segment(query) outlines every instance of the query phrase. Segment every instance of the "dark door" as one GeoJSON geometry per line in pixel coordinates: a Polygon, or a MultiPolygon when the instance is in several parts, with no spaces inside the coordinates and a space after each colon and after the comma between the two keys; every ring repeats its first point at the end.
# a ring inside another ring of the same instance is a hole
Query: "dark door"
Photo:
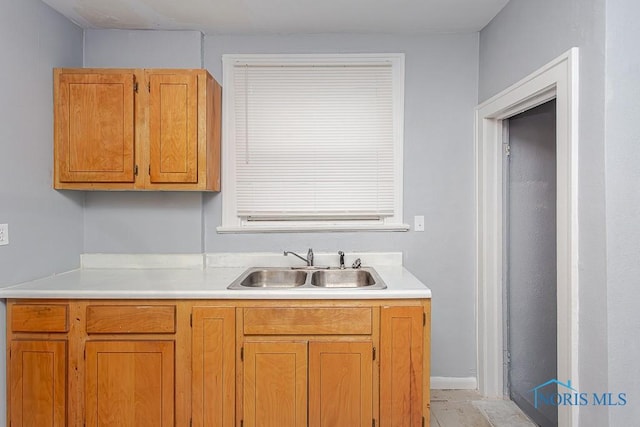
{"type": "Polygon", "coordinates": [[[505,170],[505,246],[507,321],[507,378],[510,398],[531,418],[541,426],[558,426],[557,407],[534,402],[533,388],[557,377],[556,226],[556,104],[553,100],[509,119],[507,125],[509,146],[505,170]]]}

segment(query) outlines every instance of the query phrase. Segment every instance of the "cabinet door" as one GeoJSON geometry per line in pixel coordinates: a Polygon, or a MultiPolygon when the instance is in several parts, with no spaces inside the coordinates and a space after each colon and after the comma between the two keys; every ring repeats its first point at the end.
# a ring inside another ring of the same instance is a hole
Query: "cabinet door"
{"type": "Polygon", "coordinates": [[[207,307],[193,307],[192,349],[192,361],[193,365],[192,376],[192,422],[195,427],[234,427],[235,405],[235,308],[207,307]]]}
{"type": "Polygon", "coordinates": [[[310,342],[309,347],[309,427],[368,427],[372,425],[372,394],[373,390],[372,381],[372,342],[310,342]]]}
{"type": "Polygon", "coordinates": [[[182,74],[156,74],[149,72],[150,92],[149,142],[150,146],[150,183],[196,183],[198,176],[198,85],[196,74],[186,72],[182,74]]]}
{"type": "Polygon", "coordinates": [[[86,425],[91,426],[151,427],[174,427],[174,341],[87,341],[86,346],[86,425]]]}
{"type": "Polygon", "coordinates": [[[385,426],[398,427],[420,427],[422,422],[423,384],[423,307],[383,307],[381,311],[380,362],[380,424],[385,426]]]}
{"type": "Polygon", "coordinates": [[[244,427],[250,427],[307,427],[307,342],[244,342],[244,381],[243,385],[244,401],[244,427]]]}
{"type": "Polygon", "coordinates": [[[60,182],[134,182],[134,74],[125,72],[108,74],[92,73],[63,73],[55,75],[55,148],[57,177],[60,182]]]}
{"type": "Polygon", "coordinates": [[[62,427],[66,425],[66,403],[67,349],[65,341],[12,341],[10,345],[11,350],[10,363],[10,421],[12,426],[62,427]]]}

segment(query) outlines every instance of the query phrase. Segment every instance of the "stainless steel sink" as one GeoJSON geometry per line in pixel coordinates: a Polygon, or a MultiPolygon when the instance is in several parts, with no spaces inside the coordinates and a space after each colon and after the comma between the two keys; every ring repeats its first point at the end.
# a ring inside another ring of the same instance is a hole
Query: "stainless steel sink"
{"type": "Polygon", "coordinates": [[[375,286],[377,283],[370,271],[365,269],[337,269],[335,270],[317,271],[312,274],[311,282],[312,286],[330,288],[359,288],[375,286]]]}
{"type": "Polygon", "coordinates": [[[254,269],[241,280],[239,285],[244,288],[264,288],[268,287],[273,288],[291,288],[301,286],[305,284],[307,277],[307,272],[296,270],[270,269],[263,268],[265,269],[254,269]]]}
{"type": "Polygon", "coordinates": [[[337,289],[341,288],[362,289],[383,289],[387,287],[375,270],[369,266],[357,269],[317,268],[308,268],[302,269],[292,268],[260,267],[248,268],[227,288],[236,290],[241,289],[247,290],[252,289],[292,289],[337,289]]]}

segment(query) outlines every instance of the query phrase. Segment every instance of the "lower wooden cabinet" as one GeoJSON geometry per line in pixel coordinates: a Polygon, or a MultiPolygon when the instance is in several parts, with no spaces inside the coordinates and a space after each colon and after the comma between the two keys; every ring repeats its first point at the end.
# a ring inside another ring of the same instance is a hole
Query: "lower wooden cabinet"
{"type": "Polygon", "coordinates": [[[9,425],[14,426],[62,427],[67,425],[66,411],[67,377],[67,342],[62,340],[50,341],[31,341],[15,340],[10,342],[10,348],[8,390],[10,407],[8,413],[9,425]]]}
{"type": "Polygon", "coordinates": [[[198,306],[193,308],[191,320],[192,330],[192,390],[191,395],[192,417],[191,427],[233,427],[235,418],[235,318],[235,309],[231,307],[210,307],[198,306]]]}
{"type": "Polygon", "coordinates": [[[373,370],[372,363],[372,342],[276,341],[245,341],[243,349],[244,372],[243,377],[244,400],[243,427],[279,427],[283,426],[298,427],[368,427],[372,425],[373,370]]]}
{"type": "Polygon", "coordinates": [[[174,425],[174,379],[175,373],[174,350],[174,341],[91,341],[86,343],[86,401],[86,424],[90,426],[151,427],[170,427],[174,425]]]}
{"type": "Polygon", "coordinates": [[[430,300],[333,301],[167,300],[9,300],[7,304],[8,380],[7,424],[15,426],[250,427],[370,427],[416,427],[429,424],[429,340],[430,300]]]}
{"type": "Polygon", "coordinates": [[[309,342],[309,427],[371,427],[374,419],[372,406],[373,392],[373,346],[371,342],[346,341],[348,342],[309,342]]]}
{"type": "Polygon", "coordinates": [[[243,349],[244,371],[243,379],[244,401],[243,427],[278,427],[282,426],[303,427],[307,425],[307,377],[308,373],[307,356],[307,342],[257,342],[245,341],[243,349]]]}
{"type": "Polygon", "coordinates": [[[423,370],[425,356],[423,352],[425,345],[424,331],[426,320],[426,315],[422,307],[385,306],[381,310],[380,363],[380,422],[382,426],[407,427],[421,427],[424,417],[422,404],[425,396],[425,391],[423,386],[427,372],[423,370]]]}

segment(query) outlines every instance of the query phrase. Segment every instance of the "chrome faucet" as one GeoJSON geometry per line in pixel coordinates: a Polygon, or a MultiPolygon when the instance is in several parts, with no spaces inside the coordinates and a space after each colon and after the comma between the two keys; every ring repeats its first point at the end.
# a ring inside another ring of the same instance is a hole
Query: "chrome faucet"
{"type": "Polygon", "coordinates": [[[345,269],[344,251],[338,251],[339,259],[339,268],[341,269],[345,269]]]}
{"type": "Polygon", "coordinates": [[[313,266],[314,264],[314,256],[312,248],[309,248],[308,252],[307,253],[307,258],[305,258],[292,251],[284,251],[284,256],[286,256],[289,254],[291,254],[306,262],[308,267],[309,266],[313,266]]]}

